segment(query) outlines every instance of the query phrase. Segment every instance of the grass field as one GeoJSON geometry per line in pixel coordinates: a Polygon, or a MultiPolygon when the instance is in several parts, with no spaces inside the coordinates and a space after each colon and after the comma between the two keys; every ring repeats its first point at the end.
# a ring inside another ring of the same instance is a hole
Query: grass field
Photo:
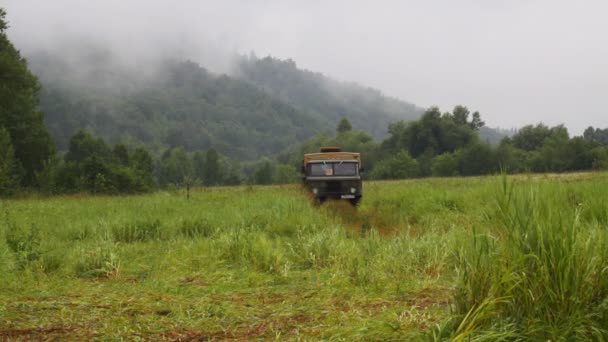
{"type": "Polygon", "coordinates": [[[435,179],[364,183],[365,196],[358,210],[338,201],[315,208],[298,186],[216,188],[195,190],[188,200],[183,192],[164,192],[130,197],[72,196],[0,201],[0,340],[65,339],[185,340],[262,339],[297,340],[599,340],[608,338],[608,173],[585,174],[435,179]]]}

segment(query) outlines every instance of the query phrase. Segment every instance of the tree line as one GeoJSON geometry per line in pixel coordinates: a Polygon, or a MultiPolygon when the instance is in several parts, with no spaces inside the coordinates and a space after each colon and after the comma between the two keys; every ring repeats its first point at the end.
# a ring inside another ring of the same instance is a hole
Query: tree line
{"type": "MultiPolygon", "coordinates": [[[[68,137],[60,137],[61,152],[56,151],[55,141],[46,126],[39,102],[40,84],[24,59],[7,38],[6,31],[5,10],[0,10],[0,197],[26,190],[42,191],[50,193],[88,192],[95,193],[135,193],[176,186],[208,186],[248,184],[275,184],[298,182],[302,154],[317,151],[322,146],[340,146],[344,150],[362,152],[366,179],[397,179],[433,176],[463,176],[488,174],[502,171],[513,172],[560,172],[608,168],[608,130],[590,127],[579,137],[571,137],[564,126],[549,127],[542,124],[526,126],[495,144],[482,141],[478,132],[485,126],[478,111],[471,113],[467,107],[457,106],[450,112],[442,112],[436,107],[428,108],[418,120],[392,122],[387,125],[388,135],[379,143],[371,133],[353,127],[349,119],[341,117],[334,132],[323,131],[308,138],[308,118],[299,114],[303,111],[278,102],[265,95],[247,97],[249,87],[220,77],[212,79],[194,64],[179,64],[167,79],[180,91],[162,96],[175,96],[174,104],[184,99],[184,93],[207,86],[213,86],[213,98],[206,99],[224,110],[232,102],[239,101],[239,110],[244,111],[251,105],[255,108],[247,122],[239,122],[244,130],[254,125],[258,131],[270,137],[284,133],[279,126],[264,126],[269,122],[289,118],[288,126],[300,127],[295,136],[286,141],[269,139],[266,150],[249,146],[243,153],[255,159],[244,158],[239,154],[224,153],[242,145],[228,146],[221,151],[208,144],[193,145],[183,139],[206,132],[206,125],[190,115],[194,109],[187,104],[171,110],[184,117],[181,122],[197,121],[197,125],[173,127],[167,145],[126,139],[132,143],[108,142],[76,119],[69,122],[75,132],[68,137]],[[271,115],[260,124],[257,111],[271,115]]],[[[141,127],[147,116],[163,109],[155,108],[151,102],[129,104],[125,110],[137,113],[132,119],[126,114],[126,124],[138,128],[142,137],[159,127],[141,127]]],[[[284,67],[296,79],[295,65],[257,59],[246,62],[262,68],[284,67]]],[[[248,64],[249,78],[260,78],[272,84],[283,84],[275,78],[265,78],[248,64]]],[[[57,116],[68,100],[63,98],[52,111],[57,116]]],[[[122,123],[118,121],[105,128],[119,132],[122,123]]],[[[263,136],[250,141],[245,135],[242,146],[252,145],[263,136]]],[[[295,101],[294,90],[289,90],[289,101],[295,101]]],[[[309,74],[304,84],[320,76],[309,74]]],[[[153,102],[158,94],[154,93],[147,98],[153,102]]],[[[99,127],[105,127],[105,120],[99,120],[99,127]]],[[[84,116],[90,107],[81,107],[84,116]]],[[[349,110],[354,110],[354,102],[349,102],[349,110]]],[[[241,130],[231,132],[238,137],[241,130]]]]}

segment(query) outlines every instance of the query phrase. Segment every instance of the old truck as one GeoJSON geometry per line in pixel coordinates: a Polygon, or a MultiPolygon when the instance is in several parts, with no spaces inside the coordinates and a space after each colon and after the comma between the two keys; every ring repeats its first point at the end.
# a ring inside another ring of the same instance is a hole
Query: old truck
{"type": "Polygon", "coordinates": [[[327,199],[331,198],[336,199],[347,199],[354,207],[358,204],[362,197],[362,183],[361,174],[363,171],[360,153],[348,152],[342,152],[340,148],[336,147],[322,147],[318,153],[313,153],[305,154],[302,164],[301,171],[303,175],[302,179],[304,187],[313,195],[317,203],[322,203],[327,199]]]}

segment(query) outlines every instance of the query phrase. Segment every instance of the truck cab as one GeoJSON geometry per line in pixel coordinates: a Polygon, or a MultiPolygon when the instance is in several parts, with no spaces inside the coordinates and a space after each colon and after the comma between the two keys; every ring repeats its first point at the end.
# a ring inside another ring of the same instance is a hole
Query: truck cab
{"type": "Polygon", "coordinates": [[[349,200],[352,205],[356,206],[359,202],[362,196],[362,186],[361,173],[363,170],[361,166],[361,158],[359,153],[347,152],[342,152],[340,148],[334,147],[324,147],[317,153],[313,153],[305,154],[302,165],[303,181],[304,185],[312,194],[318,203],[322,203],[328,198],[349,200]]]}

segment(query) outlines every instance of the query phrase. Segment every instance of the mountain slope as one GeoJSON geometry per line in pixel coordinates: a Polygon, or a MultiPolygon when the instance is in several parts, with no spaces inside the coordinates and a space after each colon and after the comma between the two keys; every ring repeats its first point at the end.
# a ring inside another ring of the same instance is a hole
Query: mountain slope
{"type": "Polygon", "coordinates": [[[59,149],[65,150],[70,137],[80,128],[88,128],[112,143],[125,142],[145,145],[158,151],[171,146],[183,146],[189,150],[201,150],[213,147],[225,154],[237,159],[255,159],[263,155],[275,154],[285,146],[300,142],[326,127],[327,120],[298,110],[283,102],[275,99],[251,84],[225,76],[213,75],[194,62],[167,62],[157,65],[154,74],[144,76],[133,70],[121,69],[108,60],[97,57],[87,70],[48,56],[39,56],[30,60],[32,68],[39,76],[42,84],[41,107],[45,114],[47,124],[56,140],[59,149]]]}
{"type": "Polygon", "coordinates": [[[29,56],[30,66],[42,82],[41,108],[59,149],[65,150],[72,135],[80,128],[87,128],[112,143],[142,144],[156,151],[161,151],[168,147],[182,146],[189,150],[202,150],[213,148],[235,159],[250,160],[266,155],[275,155],[287,146],[300,143],[319,132],[333,129],[342,117],[347,117],[355,128],[366,130],[378,138],[385,137],[388,123],[401,119],[412,119],[419,116],[421,109],[413,105],[383,96],[379,91],[355,85],[336,82],[318,74],[298,69],[292,61],[281,61],[269,58],[261,59],[241,59],[236,76],[216,75],[191,61],[169,61],[136,65],[121,64],[109,50],[89,48],[86,52],[59,54],[39,53],[29,56]]]}
{"type": "Polygon", "coordinates": [[[240,58],[238,63],[235,76],[254,84],[275,97],[292,105],[301,110],[317,114],[330,122],[333,128],[342,117],[347,117],[356,129],[362,129],[369,132],[379,140],[386,136],[388,123],[400,120],[414,120],[421,116],[423,109],[407,102],[384,96],[380,91],[350,83],[344,83],[333,80],[321,74],[301,69],[291,60],[281,60],[269,57],[260,59],[254,56],[240,58]]]}

